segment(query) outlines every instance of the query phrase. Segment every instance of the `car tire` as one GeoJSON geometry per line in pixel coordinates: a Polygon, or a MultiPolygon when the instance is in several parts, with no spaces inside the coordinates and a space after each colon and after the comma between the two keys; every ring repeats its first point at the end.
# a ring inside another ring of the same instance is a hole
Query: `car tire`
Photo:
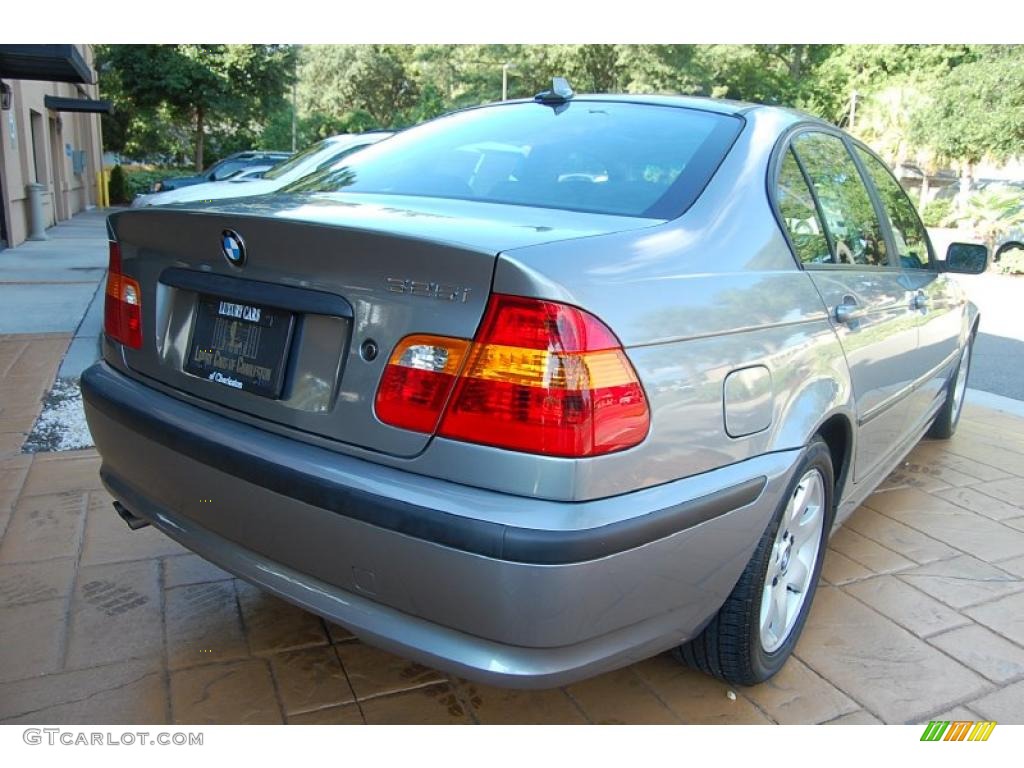
{"type": "Polygon", "coordinates": [[[927,437],[935,439],[949,439],[954,435],[961,415],[966,393],[967,380],[970,372],[971,357],[974,339],[972,334],[968,339],[956,368],[947,383],[945,400],[927,433],[927,437]]]}
{"type": "Polygon", "coordinates": [[[803,628],[816,590],[829,532],[834,518],[833,489],[834,477],[830,451],[823,439],[817,435],[804,451],[788,487],[744,572],[721,608],[697,637],[676,649],[675,654],[688,665],[735,685],[754,685],[770,678],[781,669],[792,652],[803,628]],[[784,617],[777,622],[770,621],[775,604],[784,606],[784,617]],[[801,533],[803,523],[815,527],[801,533]],[[804,585],[801,592],[795,588],[797,580],[804,585]],[[818,507],[812,516],[810,509],[815,503],[818,507]],[[797,572],[797,564],[806,571],[797,572]]]}

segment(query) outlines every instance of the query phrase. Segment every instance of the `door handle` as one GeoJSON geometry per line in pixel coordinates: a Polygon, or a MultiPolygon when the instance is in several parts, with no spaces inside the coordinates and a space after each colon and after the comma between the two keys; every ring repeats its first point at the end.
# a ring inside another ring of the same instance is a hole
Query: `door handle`
{"type": "Polygon", "coordinates": [[[911,309],[919,311],[925,311],[928,307],[928,298],[923,292],[918,292],[913,298],[911,304],[911,309]]]}
{"type": "Polygon", "coordinates": [[[834,317],[837,322],[843,324],[850,324],[856,317],[858,313],[858,304],[856,298],[850,295],[845,295],[840,303],[834,308],[834,317]]]}

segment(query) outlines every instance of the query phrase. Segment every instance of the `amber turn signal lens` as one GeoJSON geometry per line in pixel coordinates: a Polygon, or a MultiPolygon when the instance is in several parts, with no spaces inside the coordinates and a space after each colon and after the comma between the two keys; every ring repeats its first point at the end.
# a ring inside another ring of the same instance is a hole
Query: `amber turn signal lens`
{"type": "Polygon", "coordinates": [[[635,446],[646,437],[651,422],[646,398],[632,366],[614,334],[596,318],[581,309],[562,304],[520,297],[493,295],[473,345],[463,340],[432,336],[412,336],[402,340],[392,354],[377,393],[376,413],[384,423],[458,440],[547,455],[570,457],[594,456],[635,446]]]}

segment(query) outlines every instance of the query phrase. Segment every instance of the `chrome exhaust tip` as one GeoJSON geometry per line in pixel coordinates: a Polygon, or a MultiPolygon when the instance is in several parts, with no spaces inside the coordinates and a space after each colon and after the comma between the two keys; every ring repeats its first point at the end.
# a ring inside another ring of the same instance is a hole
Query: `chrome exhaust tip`
{"type": "Polygon", "coordinates": [[[119,502],[115,501],[113,505],[117,513],[133,531],[146,527],[150,525],[149,521],[135,515],[119,502]]]}

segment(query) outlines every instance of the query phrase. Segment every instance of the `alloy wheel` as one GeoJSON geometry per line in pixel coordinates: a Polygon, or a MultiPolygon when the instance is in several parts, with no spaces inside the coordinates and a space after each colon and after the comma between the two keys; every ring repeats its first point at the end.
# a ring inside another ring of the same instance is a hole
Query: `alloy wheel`
{"type": "Polygon", "coordinates": [[[776,651],[786,642],[802,610],[810,589],[821,543],[826,497],[823,476],[817,468],[808,471],[800,479],[783,513],[771,552],[763,586],[760,613],[760,638],[763,649],[769,653],[776,651]]]}
{"type": "Polygon", "coordinates": [[[957,423],[965,396],[966,386],[970,361],[970,353],[971,343],[968,341],[963,351],[957,373],[953,391],[953,404],[952,408],[951,421],[954,426],[957,423]]]}

